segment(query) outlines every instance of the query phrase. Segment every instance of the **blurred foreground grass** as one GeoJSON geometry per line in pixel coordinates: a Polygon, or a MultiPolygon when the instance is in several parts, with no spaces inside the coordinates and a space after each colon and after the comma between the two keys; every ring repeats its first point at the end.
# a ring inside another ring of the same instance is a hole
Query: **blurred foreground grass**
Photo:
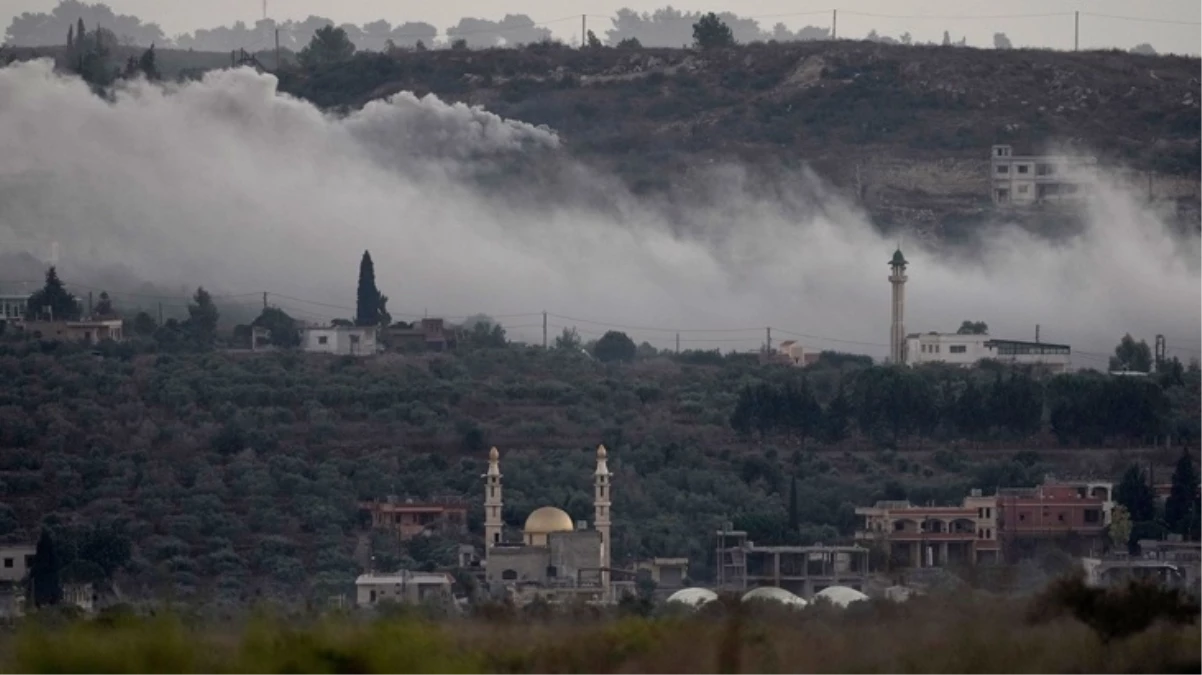
{"type": "Polygon", "coordinates": [[[651,617],[603,615],[582,608],[536,617],[508,610],[481,617],[432,620],[404,612],[373,618],[348,613],[304,618],[260,614],[242,619],[218,622],[161,614],[147,618],[116,612],[88,620],[51,615],[31,616],[0,635],[0,669],[9,672],[481,673],[753,672],[776,673],[819,672],[1097,672],[1200,672],[1202,647],[1195,604],[1168,605],[1145,594],[1114,595],[1066,587],[1030,602],[982,597],[924,597],[900,605],[882,601],[860,603],[843,610],[819,605],[797,612],[766,605],[739,605],[728,600],[693,614],[676,612],[651,617]]]}

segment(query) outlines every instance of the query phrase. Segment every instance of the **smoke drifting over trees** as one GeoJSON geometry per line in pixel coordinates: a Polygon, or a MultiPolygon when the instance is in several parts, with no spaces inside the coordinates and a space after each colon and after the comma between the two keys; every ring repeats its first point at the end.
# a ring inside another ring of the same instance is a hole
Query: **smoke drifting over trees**
{"type": "MultiPolygon", "coordinates": [[[[335,119],[306,102],[277,95],[275,78],[246,69],[211,72],[200,81],[165,88],[140,80],[121,84],[110,102],[95,96],[81,80],[57,74],[46,60],[0,69],[0,141],[7,162],[0,166],[0,183],[36,184],[0,202],[0,246],[7,250],[46,251],[51,241],[67,241],[91,260],[124,266],[156,284],[204,286],[214,293],[283,288],[300,297],[335,302],[355,296],[355,279],[344,272],[370,247],[376,268],[391,270],[379,291],[391,297],[389,311],[504,315],[545,309],[628,325],[713,327],[790,326],[821,336],[865,342],[864,352],[881,353],[888,322],[887,255],[897,242],[880,234],[861,212],[830,192],[823,182],[804,170],[784,177],[773,196],[755,196],[753,181],[740,166],[720,165],[699,173],[699,191],[711,201],[685,209],[678,224],[664,220],[660,203],[626,192],[613,177],[571,163],[554,131],[500,118],[483,110],[403,94],[335,119]],[[478,163],[528,157],[534,150],[557,162],[558,183],[534,177],[496,198],[470,177],[478,163]],[[604,205],[585,198],[600,191],[607,193],[604,205]]],[[[992,335],[1025,338],[1041,322],[1043,338],[1106,355],[1120,335],[1164,333],[1173,345],[1196,346],[1200,311],[1198,241],[1181,242],[1124,187],[1113,184],[1086,208],[1087,230],[1055,246],[1013,227],[985,233],[982,258],[966,262],[909,244],[908,329],[952,331],[967,317],[988,321],[992,335]]],[[[637,340],[670,341],[669,335],[635,335],[637,340]]]]}

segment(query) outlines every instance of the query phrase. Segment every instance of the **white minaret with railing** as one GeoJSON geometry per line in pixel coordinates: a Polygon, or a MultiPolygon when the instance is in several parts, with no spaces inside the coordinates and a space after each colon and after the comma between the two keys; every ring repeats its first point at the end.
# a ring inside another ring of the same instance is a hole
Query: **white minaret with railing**
{"type": "Polygon", "coordinates": [[[904,286],[908,278],[905,273],[907,263],[899,247],[895,252],[890,262],[892,272],[889,278],[892,288],[892,317],[890,341],[890,362],[899,365],[906,363],[906,335],[904,325],[904,286]]]}
{"type": "Polygon", "coordinates": [[[485,535],[485,559],[487,560],[490,549],[501,542],[503,524],[502,519],[502,507],[503,509],[501,474],[499,468],[499,452],[494,446],[489,453],[489,465],[487,473],[483,477],[485,481],[485,517],[484,521],[485,535]]]}
{"type": "Polygon", "coordinates": [[[607,450],[603,445],[599,445],[597,451],[597,463],[595,472],[594,525],[600,536],[599,566],[601,570],[601,581],[604,597],[609,599],[610,575],[611,523],[610,518],[611,496],[611,475],[607,467],[607,450]]]}

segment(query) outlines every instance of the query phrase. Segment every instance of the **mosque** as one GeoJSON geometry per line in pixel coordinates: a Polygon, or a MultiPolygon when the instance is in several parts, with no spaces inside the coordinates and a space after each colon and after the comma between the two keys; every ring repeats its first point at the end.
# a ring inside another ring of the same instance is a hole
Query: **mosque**
{"type": "Polygon", "coordinates": [[[611,544],[611,475],[607,466],[607,450],[599,445],[596,455],[596,468],[594,472],[594,520],[592,530],[584,520],[575,524],[566,512],[556,507],[544,506],[533,510],[525,521],[520,542],[505,541],[502,517],[503,502],[499,452],[495,447],[490,450],[488,471],[485,475],[485,576],[490,593],[526,601],[539,597],[552,602],[574,600],[609,603],[616,599],[615,586],[625,586],[627,582],[611,580],[610,558],[611,544]]]}

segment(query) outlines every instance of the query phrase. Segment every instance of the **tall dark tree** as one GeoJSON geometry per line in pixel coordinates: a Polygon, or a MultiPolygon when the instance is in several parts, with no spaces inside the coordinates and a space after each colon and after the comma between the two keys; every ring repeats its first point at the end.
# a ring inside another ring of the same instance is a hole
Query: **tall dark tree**
{"type": "Polygon", "coordinates": [[[784,404],[787,419],[786,423],[789,428],[804,444],[805,439],[815,436],[822,422],[822,410],[815,397],[810,387],[807,379],[803,378],[800,385],[796,387],[790,386],[786,388],[784,404]]]}
{"type": "Polygon", "coordinates": [[[634,360],[637,354],[637,346],[625,333],[617,331],[607,331],[596,343],[593,348],[593,354],[599,360],[605,362],[630,362],[634,360]]]}
{"type": "Polygon", "coordinates": [[[32,294],[27,303],[27,310],[28,318],[33,319],[76,320],[80,317],[81,311],[78,301],[73,295],[66,290],[65,286],[57,274],[56,268],[52,266],[46,271],[44,287],[32,294]]]}
{"type": "Polygon", "coordinates": [[[386,325],[391,321],[386,309],[387,297],[381,294],[376,285],[374,270],[374,265],[369,252],[365,251],[361,260],[357,292],[357,299],[355,325],[368,326],[386,325]]]}
{"type": "Polygon", "coordinates": [[[149,80],[155,81],[161,79],[161,75],[157,67],[155,48],[153,43],[148,49],[143,52],[137,63],[139,72],[149,80]]]}
{"type": "Polygon", "coordinates": [[[57,552],[55,542],[49,531],[44,529],[41,534],[37,543],[33,563],[29,573],[29,595],[35,607],[53,606],[60,603],[63,595],[60,578],[60,562],[57,552]]]}
{"type": "Polygon", "coordinates": [[[263,308],[260,315],[252,322],[251,326],[267,329],[270,333],[270,343],[276,347],[291,348],[299,346],[300,336],[296,321],[281,309],[274,307],[263,308]]]}
{"type": "Polygon", "coordinates": [[[300,51],[298,58],[302,65],[309,68],[347,61],[354,55],[356,48],[343,28],[336,28],[332,25],[328,25],[315,32],[309,44],[300,51]]]}
{"type": "Polygon", "coordinates": [[[731,28],[713,12],[709,12],[701,17],[693,26],[693,37],[695,46],[701,49],[709,49],[733,46],[735,42],[731,28]]]}
{"type": "Polygon", "coordinates": [[[800,526],[799,513],[799,503],[797,483],[796,477],[790,476],[789,518],[789,529],[793,532],[797,532],[800,526]]]}
{"type": "Polygon", "coordinates": [[[1115,491],[1115,501],[1125,507],[1134,523],[1152,521],[1156,514],[1155,494],[1147,481],[1145,473],[1138,466],[1133,464],[1127,469],[1115,491]]]}
{"type": "Polygon", "coordinates": [[[822,424],[822,434],[823,440],[829,443],[837,443],[848,437],[850,429],[850,421],[853,409],[841,385],[835,396],[828,404],[824,412],[822,424]]]}
{"type": "Polygon", "coordinates": [[[1199,477],[1188,450],[1183,450],[1172,475],[1171,492],[1165,504],[1165,521],[1171,531],[1187,536],[1197,527],[1197,522],[1200,516],[1197,507],[1199,496],[1199,477]]]}
{"type": "Polygon", "coordinates": [[[957,334],[983,335],[988,334],[988,327],[986,323],[980,321],[976,322],[964,320],[957,331],[957,334]]]}
{"type": "Polygon", "coordinates": [[[202,348],[212,347],[216,340],[216,333],[219,314],[210,294],[203,287],[199,287],[188,307],[189,318],[185,321],[185,329],[195,343],[202,348]]]}
{"type": "Polygon", "coordinates": [[[1110,360],[1110,370],[1125,370],[1143,372],[1150,372],[1153,360],[1151,350],[1146,341],[1136,342],[1130,334],[1126,334],[1115,349],[1115,354],[1110,360]]]}
{"type": "Polygon", "coordinates": [[[94,314],[98,317],[105,318],[117,316],[109,294],[105,291],[101,291],[98,302],[94,310],[94,314]]]}

